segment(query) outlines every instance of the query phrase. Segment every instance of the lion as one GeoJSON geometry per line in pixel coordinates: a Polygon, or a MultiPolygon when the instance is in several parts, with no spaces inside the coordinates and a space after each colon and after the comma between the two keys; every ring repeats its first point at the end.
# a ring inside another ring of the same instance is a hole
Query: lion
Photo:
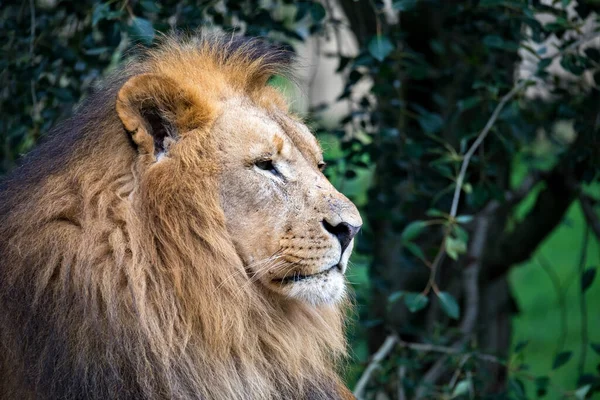
{"type": "Polygon", "coordinates": [[[268,83],[273,75],[287,73],[292,61],[289,54],[260,40],[237,37],[191,35],[185,38],[171,36],[112,75],[78,107],[72,118],[59,125],[0,185],[0,399],[353,399],[338,374],[346,352],[344,326],[349,304],[344,277],[355,236],[363,223],[355,206],[332,186],[322,172],[325,164],[319,144],[302,120],[290,112],[285,98],[268,83]]]}

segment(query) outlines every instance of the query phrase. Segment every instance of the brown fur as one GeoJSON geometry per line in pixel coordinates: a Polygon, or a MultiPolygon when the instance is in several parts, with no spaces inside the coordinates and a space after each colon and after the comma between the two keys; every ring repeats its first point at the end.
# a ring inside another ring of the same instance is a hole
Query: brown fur
{"type": "MultiPolygon", "coordinates": [[[[220,144],[212,129],[228,99],[241,96],[268,113],[287,113],[284,99],[265,83],[272,74],[286,67],[285,53],[263,49],[258,42],[219,37],[210,39],[166,39],[161,46],[117,73],[39,148],[25,158],[22,165],[0,185],[0,393],[1,399],[332,399],[351,398],[348,390],[342,387],[334,370],[346,350],[343,332],[344,303],[316,306],[277,294],[250,281],[228,229],[220,198],[221,167],[217,157],[220,144]],[[158,145],[174,156],[156,164],[158,145]],[[151,140],[159,125],[166,130],[165,142],[151,140]],[[169,142],[174,131],[193,151],[169,142]],[[162,119],[155,126],[148,114],[157,111],[162,119]]],[[[259,238],[248,238],[249,243],[260,243],[259,238]]]]}

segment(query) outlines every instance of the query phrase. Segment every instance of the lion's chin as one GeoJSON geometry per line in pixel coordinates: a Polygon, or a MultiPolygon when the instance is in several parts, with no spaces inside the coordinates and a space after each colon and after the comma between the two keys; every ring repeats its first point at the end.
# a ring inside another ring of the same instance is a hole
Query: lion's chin
{"type": "Polygon", "coordinates": [[[291,279],[283,281],[275,281],[271,282],[272,288],[287,297],[296,299],[310,304],[316,306],[321,305],[334,304],[339,302],[344,298],[346,291],[346,283],[343,274],[340,269],[336,266],[318,274],[304,277],[301,279],[291,279]]]}

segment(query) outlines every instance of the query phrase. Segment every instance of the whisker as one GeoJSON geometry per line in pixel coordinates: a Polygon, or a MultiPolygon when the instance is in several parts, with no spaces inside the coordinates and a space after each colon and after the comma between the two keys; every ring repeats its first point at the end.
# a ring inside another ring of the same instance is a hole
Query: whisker
{"type": "MultiPolygon", "coordinates": [[[[284,256],[280,254],[282,250],[278,250],[270,256],[264,259],[260,260],[257,261],[249,265],[244,267],[247,270],[263,263],[268,263],[284,256]]],[[[242,272],[243,271],[236,270],[231,274],[224,279],[223,280],[215,289],[215,291],[220,289],[234,277],[238,274],[242,272]]]]}

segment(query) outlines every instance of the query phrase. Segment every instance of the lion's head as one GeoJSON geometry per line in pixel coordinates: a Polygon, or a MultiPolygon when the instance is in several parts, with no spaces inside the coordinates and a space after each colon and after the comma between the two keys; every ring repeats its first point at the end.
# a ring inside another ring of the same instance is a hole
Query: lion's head
{"type": "MultiPolygon", "coordinates": [[[[119,115],[146,159],[140,174],[153,176],[155,186],[190,168],[204,169],[193,164],[207,162],[205,130],[209,129],[216,152],[211,155],[220,193],[220,201],[229,234],[248,274],[248,278],[275,293],[315,304],[334,303],[343,297],[345,288],[344,276],[355,236],[363,223],[355,206],[343,195],[335,189],[322,173],[325,166],[321,149],[314,136],[300,119],[289,113],[281,95],[266,85],[266,80],[286,55],[264,47],[257,42],[248,42],[233,49],[234,44],[225,42],[202,47],[187,53],[183,48],[177,60],[165,60],[159,53],[154,55],[155,64],[149,63],[151,72],[133,77],[120,89],[117,106],[119,115]],[[227,55],[230,59],[219,66],[209,64],[219,62],[222,51],[231,51],[227,55]]],[[[203,186],[194,186],[192,178],[189,196],[202,197],[203,186]]],[[[198,204],[190,203],[189,213],[193,214],[198,204]]]]}
{"type": "Polygon", "coordinates": [[[335,367],[346,347],[343,333],[345,274],[354,238],[362,223],[355,206],[332,186],[322,173],[323,157],[317,141],[300,119],[289,113],[284,98],[266,81],[289,65],[288,54],[257,41],[219,36],[210,38],[165,39],[163,44],[120,70],[81,106],[73,118],[59,127],[0,187],[0,341],[8,351],[0,354],[0,398],[278,399],[283,398],[337,399],[349,393],[340,386],[335,367]]]}

